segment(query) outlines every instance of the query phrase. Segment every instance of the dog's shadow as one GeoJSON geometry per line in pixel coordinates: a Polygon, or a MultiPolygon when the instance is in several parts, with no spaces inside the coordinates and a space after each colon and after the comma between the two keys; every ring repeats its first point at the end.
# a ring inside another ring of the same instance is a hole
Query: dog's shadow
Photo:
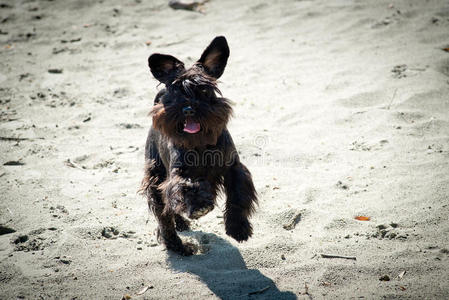
{"type": "Polygon", "coordinates": [[[247,269],[246,265],[238,249],[228,242],[214,234],[209,233],[207,234],[197,231],[187,233],[183,235],[197,240],[196,245],[197,243],[204,254],[199,254],[188,257],[183,257],[170,252],[167,259],[169,266],[176,271],[185,272],[197,275],[208,287],[215,295],[221,299],[298,299],[294,293],[286,291],[283,292],[279,290],[271,279],[265,276],[258,269],[247,269]]]}

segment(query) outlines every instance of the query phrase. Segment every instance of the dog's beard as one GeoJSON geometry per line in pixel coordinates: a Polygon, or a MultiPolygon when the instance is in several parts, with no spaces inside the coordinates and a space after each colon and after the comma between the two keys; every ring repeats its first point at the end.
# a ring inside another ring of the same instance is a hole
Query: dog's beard
{"type": "Polygon", "coordinates": [[[206,112],[194,118],[185,118],[179,114],[180,109],[176,107],[165,106],[161,103],[155,105],[150,113],[153,118],[153,127],[158,130],[166,137],[170,139],[175,144],[187,148],[193,148],[216,144],[218,138],[226,127],[228,121],[233,112],[228,99],[221,98],[220,103],[208,107],[206,112]]]}

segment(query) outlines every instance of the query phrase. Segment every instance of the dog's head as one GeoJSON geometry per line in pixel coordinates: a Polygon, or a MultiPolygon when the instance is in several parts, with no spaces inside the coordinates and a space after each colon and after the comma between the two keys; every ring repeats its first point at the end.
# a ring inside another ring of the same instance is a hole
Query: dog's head
{"type": "Polygon", "coordinates": [[[208,145],[215,145],[232,114],[232,110],[229,100],[216,96],[221,94],[217,86],[216,80],[223,74],[229,55],[229,49],[226,39],[221,36],[215,38],[205,50],[198,61],[191,68],[186,69],[181,61],[171,55],[159,54],[152,54],[147,61],[154,77],[165,85],[165,89],[160,92],[156,98],[155,105],[150,113],[153,118],[153,126],[176,144],[187,148],[191,148],[208,145]]]}

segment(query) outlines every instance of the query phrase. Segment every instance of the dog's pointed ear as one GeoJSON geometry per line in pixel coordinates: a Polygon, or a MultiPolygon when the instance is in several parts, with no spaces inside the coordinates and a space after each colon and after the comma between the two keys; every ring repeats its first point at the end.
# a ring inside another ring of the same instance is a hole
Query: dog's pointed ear
{"type": "Polygon", "coordinates": [[[170,55],[166,55],[157,53],[151,55],[148,59],[148,64],[152,74],[158,80],[162,83],[167,84],[171,83],[181,72],[185,70],[183,63],[176,58],[170,55]]]}
{"type": "Polygon", "coordinates": [[[218,79],[223,73],[229,56],[230,52],[226,39],[222,35],[215,38],[205,50],[201,56],[198,62],[203,66],[206,73],[214,78],[218,79]]]}

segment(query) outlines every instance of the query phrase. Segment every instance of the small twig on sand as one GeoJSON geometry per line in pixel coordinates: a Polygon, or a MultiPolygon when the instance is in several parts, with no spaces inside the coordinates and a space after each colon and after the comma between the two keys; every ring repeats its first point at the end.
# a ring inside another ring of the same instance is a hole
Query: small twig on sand
{"type": "Polygon", "coordinates": [[[205,3],[209,1],[209,0],[196,1],[176,0],[170,0],[169,2],[169,6],[175,10],[180,9],[195,11],[202,13],[202,7],[205,3]]]}
{"type": "Polygon", "coordinates": [[[21,166],[25,164],[26,163],[24,163],[19,160],[15,161],[8,161],[3,164],[5,166],[21,166]]]}
{"type": "Polygon", "coordinates": [[[29,140],[28,138],[24,138],[12,137],[5,137],[1,136],[0,139],[0,140],[5,141],[20,141],[29,140]]]}
{"type": "Polygon", "coordinates": [[[83,168],[76,164],[71,161],[69,160],[71,159],[67,159],[65,162],[65,163],[68,167],[77,168],[83,170],[84,170],[83,168]]]}
{"type": "MultiPolygon", "coordinates": [[[[30,138],[11,137],[8,137],[0,136],[0,140],[5,141],[14,141],[16,142],[28,140],[34,140],[30,138]]],[[[35,138],[38,139],[45,139],[43,138],[35,138]]]]}
{"type": "Polygon", "coordinates": [[[356,260],[356,257],[348,256],[335,255],[329,254],[320,254],[322,258],[339,258],[352,260],[356,260]]]}
{"type": "Polygon", "coordinates": [[[259,290],[247,293],[249,294],[247,295],[251,295],[260,294],[266,291],[271,287],[269,286],[267,286],[259,290]]]}
{"type": "Polygon", "coordinates": [[[422,71],[426,71],[426,68],[409,68],[409,70],[417,71],[421,71],[422,73],[422,71]]]}
{"type": "Polygon", "coordinates": [[[396,88],[394,92],[390,102],[388,106],[387,107],[388,111],[389,110],[393,102],[396,95],[398,89],[396,88]]]}
{"type": "Polygon", "coordinates": [[[138,295],[142,295],[146,292],[147,292],[148,289],[153,289],[153,286],[148,286],[148,285],[146,286],[140,290],[140,291],[135,294],[138,295]]]}

